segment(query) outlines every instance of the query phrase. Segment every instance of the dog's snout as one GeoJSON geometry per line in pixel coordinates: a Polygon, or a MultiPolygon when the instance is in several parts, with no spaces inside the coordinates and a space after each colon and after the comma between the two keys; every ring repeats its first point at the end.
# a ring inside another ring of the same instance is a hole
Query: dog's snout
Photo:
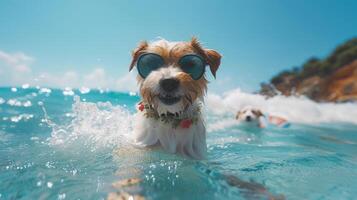
{"type": "Polygon", "coordinates": [[[252,120],[251,116],[247,116],[246,119],[246,121],[251,121],[252,120]]]}
{"type": "Polygon", "coordinates": [[[166,78],[168,79],[164,79],[160,80],[160,87],[166,92],[172,92],[178,89],[179,85],[179,80],[174,78],[166,78]]]}

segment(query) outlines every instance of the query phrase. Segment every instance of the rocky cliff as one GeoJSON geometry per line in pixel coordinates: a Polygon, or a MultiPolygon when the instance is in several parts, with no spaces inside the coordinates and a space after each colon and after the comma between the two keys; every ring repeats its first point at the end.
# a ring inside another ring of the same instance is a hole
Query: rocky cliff
{"type": "Polygon", "coordinates": [[[316,58],[312,58],[310,59],[300,67],[295,67],[294,69],[281,72],[276,76],[272,78],[269,84],[262,83],[261,93],[270,96],[280,93],[284,95],[304,95],[316,101],[327,101],[338,102],[357,101],[357,38],[354,39],[350,40],[338,47],[326,58],[321,60],[316,58]]]}

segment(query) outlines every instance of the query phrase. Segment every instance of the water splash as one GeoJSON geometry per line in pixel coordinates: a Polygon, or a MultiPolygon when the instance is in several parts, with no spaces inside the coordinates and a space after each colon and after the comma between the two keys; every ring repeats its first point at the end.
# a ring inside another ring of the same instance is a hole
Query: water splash
{"type": "Polygon", "coordinates": [[[73,90],[71,89],[73,88],[67,87],[63,90],[63,95],[68,96],[73,96],[75,94],[73,90]]]}
{"type": "MultiPolygon", "coordinates": [[[[33,105],[32,104],[31,101],[27,100],[22,102],[20,100],[14,99],[9,99],[7,102],[8,105],[13,106],[21,107],[21,106],[25,107],[29,107],[33,105]]],[[[1,99],[0,100],[0,104],[2,104],[2,102],[6,101],[1,99]]]]}
{"type": "Polygon", "coordinates": [[[12,116],[10,119],[11,122],[15,122],[16,123],[22,120],[27,121],[33,118],[35,116],[32,114],[21,114],[17,116],[12,116]]]}
{"type": "Polygon", "coordinates": [[[53,91],[51,89],[47,88],[39,88],[39,94],[46,93],[44,94],[49,94],[53,91]]]}
{"type": "Polygon", "coordinates": [[[72,107],[72,113],[66,115],[73,117],[70,123],[66,125],[59,125],[50,120],[44,107],[42,107],[45,115],[44,122],[46,122],[52,129],[51,137],[49,139],[50,144],[57,145],[69,144],[78,141],[78,139],[83,141],[87,144],[96,148],[101,146],[112,147],[119,145],[126,141],[131,131],[131,120],[132,116],[123,106],[114,106],[108,102],[102,103],[104,102],[95,103],[81,102],[79,96],[74,96],[74,103],[72,107]]]}
{"type": "Polygon", "coordinates": [[[79,90],[81,94],[86,94],[90,92],[90,88],[85,87],[81,87],[79,90]]]}

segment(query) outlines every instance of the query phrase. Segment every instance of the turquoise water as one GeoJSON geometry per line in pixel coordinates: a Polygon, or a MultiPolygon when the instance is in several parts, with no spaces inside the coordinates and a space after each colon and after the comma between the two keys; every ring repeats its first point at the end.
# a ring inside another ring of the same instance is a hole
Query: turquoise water
{"type": "MultiPolygon", "coordinates": [[[[233,113],[219,112],[228,108],[214,106],[219,101],[229,101],[230,97],[211,97],[207,100],[208,156],[206,160],[198,161],[187,159],[157,150],[142,150],[131,148],[126,139],[130,136],[132,116],[135,110],[135,104],[140,98],[134,94],[109,92],[96,90],[88,91],[55,90],[31,88],[23,89],[0,88],[0,199],[106,199],[109,193],[119,191],[111,184],[127,178],[139,178],[143,180],[139,184],[119,189],[132,194],[139,194],[149,199],[265,199],[273,198],[280,199],[357,199],[357,126],[353,123],[357,116],[347,110],[357,106],[351,103],[346,108],[339,105],[316,105],[305,100],[278,100],[297,108],[284,114],[292,120],[292,125],[287,130],[271,127],[265,130],[241,126],[232,120],[233,113]],[[318,123],[306,123],[307,118],[316,115],[321,113],[318,123]],[[306,110],[306,106],[317,107],[317,111],[306,110]]],[[[250,97],[240,96],[243,101],[259,102],[264,107],[266,102],[275,105],[273,100],[263,100],[259,97],[250,97]]],[[[282,102],[278,108],[287,107],[282,102]]]]}

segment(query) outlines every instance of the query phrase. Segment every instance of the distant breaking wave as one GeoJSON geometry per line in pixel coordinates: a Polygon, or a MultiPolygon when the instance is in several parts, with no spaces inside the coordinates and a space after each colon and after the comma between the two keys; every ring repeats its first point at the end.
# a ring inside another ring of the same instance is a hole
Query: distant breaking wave
{"type": "Polygon", "coordinates": [[[206,104],[208,115],[222,116],[221,120],[216,121],[212,124],[211,122],[209,126],[210,129],[223,128],[237,124],[233,118],[237,111],[243,107],[249,105],[259,108],[266,113],[277,115],[287,118],[290,122],[306,124],[332,123],[350,123],[357,124],[357,103],[343,103],[339,104],[335,103],[317,103],[305,97],[300,97],[292,96],[288,97],[284,96],[277,96],[267,99],[266,97],[259,94],[254,94],[243,92],[239,89],[235,89],[224,93],[220,95],[209,93],[206,99],[206,104]]]}

